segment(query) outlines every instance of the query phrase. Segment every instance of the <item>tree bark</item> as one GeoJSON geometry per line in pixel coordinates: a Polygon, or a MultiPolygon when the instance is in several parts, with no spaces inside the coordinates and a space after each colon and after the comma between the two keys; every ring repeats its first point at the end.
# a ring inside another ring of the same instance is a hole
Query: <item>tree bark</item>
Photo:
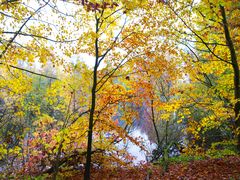
{"type": "Polygon", "coordinates": [[[234,99],[237,101],[235,105],[234,104],[235,119],[235,123],[237,131],[237,139],[238,141],[237,146],[239,153],[240,151],[240,134],[238,133],[240,129],[240,101],[239,103],[240,97],[240,81],[239,66],[237,60],[236,52],[232,40],[229,30],[224,6],[222,6],[220,5],[221,14],[223,19],[222,20],[224,28],[224,32],[226,40],[230,53],[231,58],[231,62],[234,74],[234,99]]]}

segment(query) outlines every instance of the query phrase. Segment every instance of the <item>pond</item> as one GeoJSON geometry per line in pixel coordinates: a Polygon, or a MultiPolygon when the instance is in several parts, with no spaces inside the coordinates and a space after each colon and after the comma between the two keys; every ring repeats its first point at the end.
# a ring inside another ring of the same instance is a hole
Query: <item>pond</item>
{"type": "MultiPolygon", "coordinates": [[[[137,137],[141,138],[143,142],[143,146],[145,147],[148,152],[141,150],[142,149],[138,146],[134,144],[128,140],[127,143],[127,150],[131,155],[135,157],[134,161],[132,162],[136,165],[140,163],[148,162],[147,161],[147,157],[149,157],[150,156],[152,151],[156,148],[156,144],[150,142],[149,138],[148,138],[147,134],[143,133],[140,129],[135,129],[130,135],[135,138],[137,137]]],[[[121,143],[120,146],[123,146],[123,143],[121,143]]]]}

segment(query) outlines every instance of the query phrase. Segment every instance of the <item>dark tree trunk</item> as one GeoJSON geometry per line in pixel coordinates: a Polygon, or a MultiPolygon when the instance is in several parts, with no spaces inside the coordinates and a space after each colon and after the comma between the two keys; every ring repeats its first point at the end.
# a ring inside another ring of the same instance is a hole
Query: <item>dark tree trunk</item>
{"type": "Polygon", "coordinates": [[[154,109],[153,104],[153,100],[151,100],[151,107],[152,121],[156,135],[157,139],[158,146],[160,146],[160,139],[156,124],[155,120],[154,109]]]}
{"type": "MultiPolygon", "coordinates": [[[[93,126],[95,110],[96,102],[96,96],[97,80],[98,58],[99,60],[98,43],[98,38],[96,38],[95,43],[95,62],[93,74],[93,82],[91,94],[92,97],[91,102],[90,114],[89,119],[88,136],[87,154],[85,168],[84,180],[90,180],[91,161],[92,147],[92,146],[93,126]]],[[[98,33],[98,30],[99,20],[100,19],[96,18],[96,33],[98,33]]]]}
{"type": "MultiPolygon", "coordinates": [[[[239,103],[240,97],[240,81],[239,66],[237,60],[237,58],[233,42],[232,41],[229,30],[226,16],[224,7],[220,5],[221,12],[223,25],[224,27],[224,32],[227,44],[230,52],[231,58],[231,62],[234,74],[234,96],[235,100],[237,100],[236,104],[234,106],[235,117],[235,121],[236,129],[239,130],[240,126],[240,101],[239,103]]],[[[237,137],[238,142],[237,146],[239,153],[240,151],[240,135],[238,132],[237,137]]]]}

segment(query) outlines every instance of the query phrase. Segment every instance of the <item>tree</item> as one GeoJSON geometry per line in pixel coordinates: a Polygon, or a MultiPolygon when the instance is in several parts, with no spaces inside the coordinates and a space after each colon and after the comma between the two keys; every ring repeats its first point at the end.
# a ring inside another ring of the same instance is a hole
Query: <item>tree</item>
{"type": "MultiPolygon", "coordinates": [[[[202,1],[197,3],[178,1],[180,2],[169,2],[165,4],[169,9],[179,20],[178,27],[174,26],[176,30],[178,38],[180,38],[180,43],[184,45],[192,57],[186,58],[186,60],[196,58],[190,62],[184,62],[187,64],[187,68],[195,69],[196,73],[189,69],[191,82],[192,84],[196,80],[206,86],[201,90],[205,89],[209,92],[211,92],[210,99],[206,98],[201,98],[201,99],[191,96],[194,104],[200,105],[202,103],[206,105],[210,105],[203,108],[209,110],[209,120],[203,119],[200,124],[203,124],[207,121],[211,127],[211,122],[217,121],[221,124],[222,121],[227,121],[231,120],[234,112],[235,126],[233,130],[238,140],[238,150],[240,144],[238,132],[239,124],[239,105],[238,101],[239,97],[239,67],[237,57],[236,55],[238,51],[238,37],[235,33],[237,29],[236,22],[236,16],[239,12],[235,2],[229,1],[224,2],[220,1],[202,1]],[[180,30],[179,27],[183,27],[184,31],[180,30]],[[214,102],[211,107],[211,100],[214,102]],[[219,104],[215,102],[219,100],[219,104]],[[232,78],[227,80],[226,78],[232,78]]],[[[199,125],[198,127],[199,131],[201,128],[199,125]]]]}
{"type": "Polygon", "coordinates": [[[121,49],[121,43],[127,39],[131,35],[130,33],[123,36],[125,30],[126,22],[127,24],[126,17],[124,13],[125,10],[119,5],[115,3],[97,3],[87,2],[84,4],[88,10],[93,11],[89,13],[91,13],[94,20],[95,28],[88,33],[89,35],[87,40],[89,45],[86,50],[95,57],[95,61],[93,71],[93,76],[91,92],[91,100],[88,130],[88,139],[87,156],[85,168],[85,172],[84,179],[90,179],[91,158],[92,154],[92,147],[93,133],[94,121],[96,117],[96,108],[97,92],[100,92],[101,90],[114,73],[127,62],[128,56],[132,53],[133,49],[123,49],[124,53],[120,53],[116,50],[118,46],[121,49]],[[109,70],[105,73],[100,76],[99,73],[99,66],[104,61],[108,64],[113,64],[113,68],[109,70]],[[112,57],[112,61],[104,60],[112,57]],[[122,24],[119,28],[118,23],[122,24]],[[124,21],[123,25],[121,21],[124,21]]]}

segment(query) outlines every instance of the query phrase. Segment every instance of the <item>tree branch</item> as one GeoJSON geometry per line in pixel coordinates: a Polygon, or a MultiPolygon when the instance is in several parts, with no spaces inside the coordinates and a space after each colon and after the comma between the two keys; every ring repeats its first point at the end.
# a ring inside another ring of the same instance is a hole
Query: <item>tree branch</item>
{"type": "Polygon", "coordinates": [[[31,14],[21,26],[18,31],[14,34],[13,38],[9,41],[5,48],[0,55],[0,59],[2,59],[3,55],[7,52],[8,48],[10,47],[12,43],[16,38],[19,34],[30,19],[39,11],[44,7],[51,1],[49,0],[44,4],[44,5],[38,8],[35,12],[31,14]]]}
{"type": "Polygon", "coordinates": [[[23,71],[36,75],[48,78],[52,79],[59,80],[58,78],[54,77],[53,77],[39,73],[29,70],[19,67],[12,65],[8,65],[4,63],[0,63],[0,65],[5,65],[9,67],[23,71]]]}

